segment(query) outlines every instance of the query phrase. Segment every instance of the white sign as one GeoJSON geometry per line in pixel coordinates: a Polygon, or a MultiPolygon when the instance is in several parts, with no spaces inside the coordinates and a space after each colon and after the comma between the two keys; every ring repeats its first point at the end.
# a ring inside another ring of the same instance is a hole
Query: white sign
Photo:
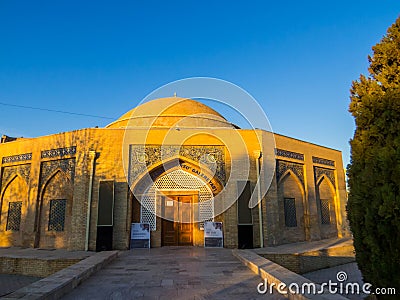
{"type": "Polygon", "coordinates": [[[222,222],[212,222],[206,221],[208,222],[204,222],[204,246],[207,247],[218,247],[222,248],[223,246],[223,227],[222,222]]]}
{"type": "Polygon", "coordinates": [[[131,249],[134,248],[150,248],[150,224],[146,223],[132,223],[131,226],[131,249]]]}

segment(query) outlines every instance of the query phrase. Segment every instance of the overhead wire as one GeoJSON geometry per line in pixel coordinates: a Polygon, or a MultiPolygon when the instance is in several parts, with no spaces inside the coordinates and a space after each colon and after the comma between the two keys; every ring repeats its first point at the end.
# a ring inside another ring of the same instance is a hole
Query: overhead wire
{"type": "Polygon", "coordinates": [[[0,102],[0,105],[14,107],[20,108],[37,110],[51,112],[67,114],[72,115],[83,116],[97,118],[108,119],[113,120],[116,118],[114,118],[103,116],[89,114],[74,112],[60,110],[50,109],[45,108],[37,107],[22,105],[0,102]]]}

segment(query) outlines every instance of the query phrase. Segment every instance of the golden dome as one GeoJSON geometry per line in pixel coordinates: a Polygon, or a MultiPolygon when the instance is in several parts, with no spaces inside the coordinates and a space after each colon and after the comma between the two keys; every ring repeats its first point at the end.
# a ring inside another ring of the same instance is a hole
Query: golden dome
{"type": "Polygon", "coordinates": [[[140,105],[121,116],[120,118],[106,126],[106,128],[146,127],[174,127],[172,126],[190,128],[213,127],[236,128],[236,126],[230,123],[220,114],[211,108],[197,101],[191,99],[176,97],[171,97],[169,98],[162,98],[153,100],[140,105]]]}

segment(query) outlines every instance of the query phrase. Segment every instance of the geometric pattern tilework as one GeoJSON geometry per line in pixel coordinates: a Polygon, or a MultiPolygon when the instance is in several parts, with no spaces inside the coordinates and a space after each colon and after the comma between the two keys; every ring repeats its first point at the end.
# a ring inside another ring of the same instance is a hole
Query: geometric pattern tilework
{"type": "Polygon", "coordinates": [[[277,160],[276,165],[277,182],[279,182],[280,178],[286,173],[286,171],[290,170],[296,175],[303,185],[304,187],[304,176],[303,165],[298,163],[289,162],[280,160],[277,160]]]}
{"type": "Polygon", "coordinates": [[[165,189],[174,190],[195,190],[199,191],[199,211],[200,229],[204,229],[204,221],[213,221],[214,209],[213,194],[205,183],[197,177],[179,169],[168,173],[156,180],[155,185],[157,189],[161,190],[165,189]]]}
{"type": "Polygon", "coordinates": [[[334,187],[336,187],[335,180],[334,170],[330,169],[323,168],[319,167],[314,167],[315,181],[316,182],[324,175],[330,180],[334,187]]]}
{"type": "Polygon", "coordinates": [[[9,202],[9,206],[7,222],[6,229],[8,231],[19,231],[20,229],[21,213],[22,205],[22,201],[17,201],[19,202],[9,202]]]}
{"type": "Polygon", "coordinates": [[[304,154],[298,153],[276,148],[275,151],[276,155],[279,156],[294,159],[300,160],[304,161],[304,154]]]}
{"type": "Polygon", "coordinates": [[[68,147],[53,149],[41,151],[41,158],[47,158],[62,157],[68,155],[75,155],[76,153],[76,146],[71,146],[73,147],[68,147]]]}
{"type": "Polygon", "coordinates": [[[24,165],[19,165],[3,167],[1,179],[1,189],[2,191],[5,187],[5,186],[14,176],[18,174],[19,175],[24,179],[27,184],[29,183],[30,171],[31,164],[22,164],[24,165]]]}
{"type": "Polygon", "coordinates": [[[150,224],[150,229],[153,231],[157,230],[156,229],[156,217],[155,213],[156,211],[156,207],[155,194],[148,193],[147,195],[142,195],[141,200],[141,205],[140,222],[142,223],[146,223],[150,224]]]}
{"type": "Polygon", "coordinates": [[[335,162],[331,160],[326,159],[313,156],[312,158],[313,162],[313,163],[320,164],[321,164],[334,167],[335,166],[335,162]]]}
{"type": "Polygon", "coordinates": [[[72,158],[68,159],[62,159],[58,160],[46,161],[41,163],[40,187],[40,189],[42,189],[42,185],[46,183],[50,176],[54,174],[54,172],[58,169],[60,169],[68,176],[72,183],[74,182],[75,166],[75,158],[72,158]]]}
{"type": "Polygon", "coordinates": [[[203,165],[211,170],[215,171],[215,175],[221,182],[225,182],[226,178],[225,169],[225,163],[224,146],[190,146],[168,145],[130,145],[129,174],[129,182],[130,184],[142,173],[146,172],[147,168],[155,164],[174,157],[185,157],[199,163],[201,165],[203,165]]]}
{"type": "Polygon", "coordinates": [[[285,222],[285,226],[288,227],[297,227],[296,207],[294,198],[284,198],[284,208],[285,222]]]}
{"type": "Polygon", "coordinates": [[[60,199],[56,200],[50,200],[49,222],[48,223],[48,231],[64,231],[65,221],[65,217],[67,200],[65,199],[60,199]]]}
{"type": "Polygon", "coordinates": [[[26,153],[24,154],[15,155],[11,156],[7,156],[2,158],[2,162],[3,164],[7,163],[11,163],[23,161],[28,161],[32,159],[32,153],[26,153]]]}
{"type": "Polygon", "coordinates": [[[330,210],[329,199],[320,199],[321,217],[321,223],[324,224],[330,224],[330,210]]]}
{"type": "Polygon", "coordinates": [[[204,230],[204,222],[209,221],[214,221],[214,203],[213,196],[212,192],[208,189],[206,190],[200,189],[199,194],[199,219],[200,221],[199,226],[201,230],[204,230]]]}

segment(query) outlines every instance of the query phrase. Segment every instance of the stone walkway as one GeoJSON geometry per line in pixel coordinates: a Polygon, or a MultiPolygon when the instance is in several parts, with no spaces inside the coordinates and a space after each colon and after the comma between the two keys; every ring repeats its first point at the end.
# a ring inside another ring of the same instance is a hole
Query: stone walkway
{"type": "Polygon", "coordinates": [[[68,300],[89,299],[227,299],[231,300],[240,299],[286,299],[277,294],[269,295],[260,295],[257,291],[257,286],[261,281],[260,277],[252,272],[233,257],[231,249],[208,249],[193,247],[164,247],[149,249],[137,249],[122,253],[120,257],[91,277],[62,299],[68,300]]]}
{"type": "MultiPolygon", "coordinates": [[[[11,258],[19,261],[22,259],[27,259],[48,261],[55,260],[80,260],[95,254],[95,252],[77,251],[73,251],[49,249],[30,248],[14,247],[0,247],[0,262],[2,258],[11,258]]],[[[1,272],[8,273],[1,269],[3,268],[12,267],[6,264],[4,265],[0,265],[0,297],[13,292],[38,280],[43,279],[38,277],[10,274],[4,274],[1,272]]]]}
{"type": "Polygon", "coordinates": [[[42,278],[28,276],[18,275],[4,274],[0,274],[0,297],[4,296],[16,290],[28,285],[41,279],[42,278]]]}
{"type": "MultiPolygon", "coordinates": [[[[324,269],[308,273],[302,274],[302,276],[312,281],[320,284],[324,283],[328,283],[329,279],[330,281],[337,283],[341,282],[337,280],[337,276],[338,272],[345,272],[347,276],[347,280],[343,281],[344,284],[349,283],[358,283],[361,287],[363,283],[362,274],[358,268],[357,263],[351,263],[347,264],[341,265],[338,266],[324,269]]],[[[362,294],[358,295],[351,295],[341,294],[350,299],[364,299],[367,295],[362,294]]]]}

